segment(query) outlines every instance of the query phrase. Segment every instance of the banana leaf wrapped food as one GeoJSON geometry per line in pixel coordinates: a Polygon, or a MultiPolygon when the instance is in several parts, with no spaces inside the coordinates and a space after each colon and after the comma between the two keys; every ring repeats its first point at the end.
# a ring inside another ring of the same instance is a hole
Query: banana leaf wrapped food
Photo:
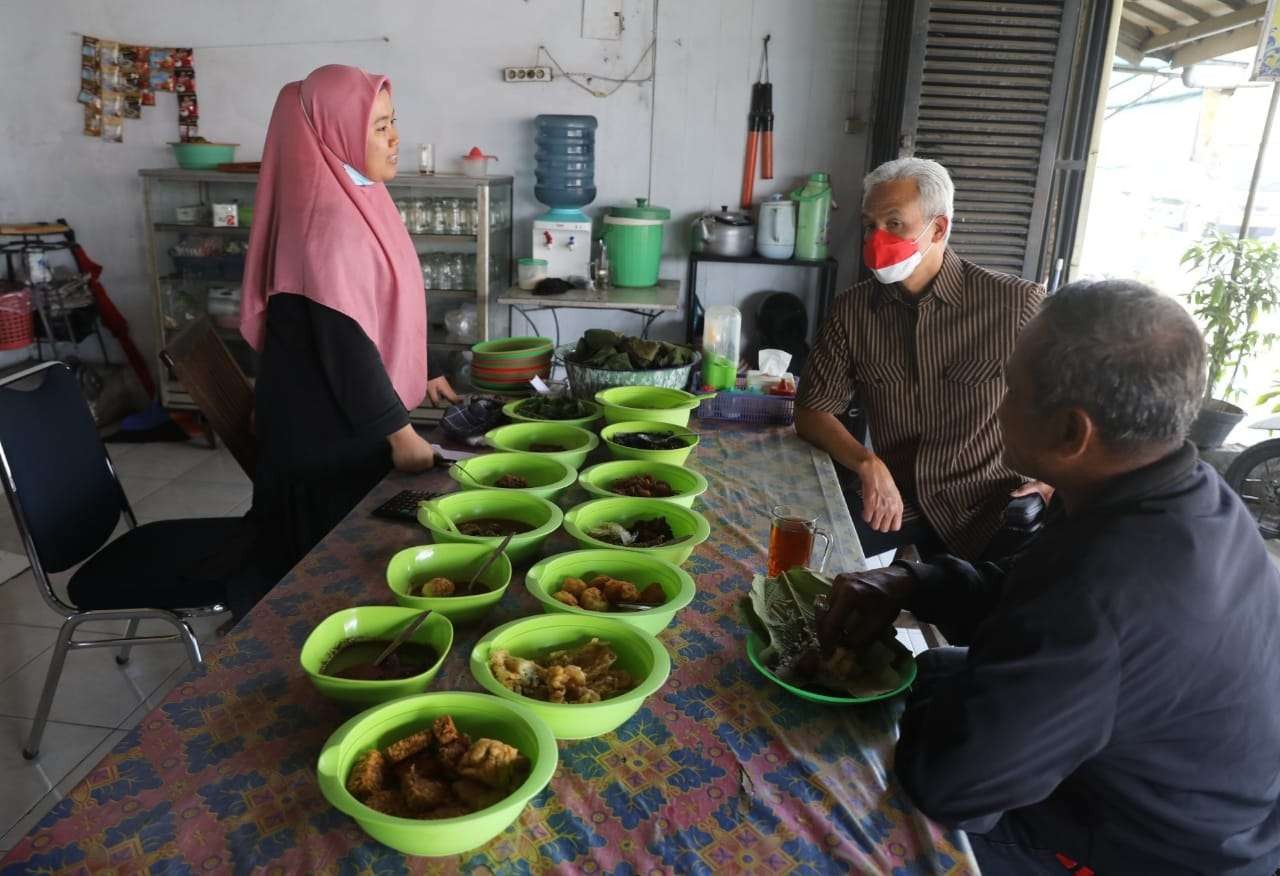
{"type": "Polygon", "coordinates": [[[902,681],[912,658],[910,652],[896,639],[892,629],[856,652],[838,645],[829,655],[822,655],[817,636],[814,603],[818,596],[831,593],[831,580],[804,568],[795,568],[775,577],[755,576],[748,596],[739,599],[738,608],[742,619],[767,645],[760,656],[764,663],[781,679],[792,685],[816,692],[828,691],[854,697],[874,696],[896,689],[902,681]]]}
{"type": "Polygon", "coordinates": [[[693,359],[693,350],[689,347],[664,341],[651,340],[622,335],[614,331],[602,329],[589,329],[583,334],[571,356],[571,360],[576,364],[614,371],[628,371],[672,368],[690,364],[693,359]]]}

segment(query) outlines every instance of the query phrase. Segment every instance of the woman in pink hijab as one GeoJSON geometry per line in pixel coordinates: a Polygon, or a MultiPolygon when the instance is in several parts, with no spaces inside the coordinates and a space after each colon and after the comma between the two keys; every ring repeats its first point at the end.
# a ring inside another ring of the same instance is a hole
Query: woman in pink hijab
{"type": "Polygon", "coordinates": [[[388,79],[353,67],[329,64],[280,90],[267,133],[243,286],[241,333],[260,354],[255,417],[260,450],[252,513],[262,529],[258,562],[274,583],[306,553],[393,467],[414,473],[432,467],[432,448],[410,425],[408,412],[423,401],[458,400],[445,378],[427,379],[426,297],[417,254],[384,183],[395,178],[399,143],[388,79]]]}

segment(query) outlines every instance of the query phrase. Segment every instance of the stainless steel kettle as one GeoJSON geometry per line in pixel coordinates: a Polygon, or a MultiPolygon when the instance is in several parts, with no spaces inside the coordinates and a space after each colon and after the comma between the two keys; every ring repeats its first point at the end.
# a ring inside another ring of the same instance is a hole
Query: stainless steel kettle
{"type": "Polygon", "coordinates": [[[704,252],[715,255],[733,257],[752,256],[755,250],[756,228],[749,214],[730,211],[726,205],[718,212],[711,212],[704,214],[694,221],[692,227],[692,247],[695,252],[704,252]]]}

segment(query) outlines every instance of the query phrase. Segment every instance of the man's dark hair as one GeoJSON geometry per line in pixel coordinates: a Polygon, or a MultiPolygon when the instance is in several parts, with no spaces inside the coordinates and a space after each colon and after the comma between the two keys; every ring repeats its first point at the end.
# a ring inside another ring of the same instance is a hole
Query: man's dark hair
{"type": "Polygon", "coordinates": [[[1045,414],[1067,407],[1078,407],[1089,413],[1105,443],[1120,445],[1169,443],[1184,440],[1201,406],[1206,378],[1204,338],[1186,310],[1175,300],[1133,280],[1075,281],[1047,298],[1036,321],[1041,332],[1032,367],[1033,405],[1045,414]]]}

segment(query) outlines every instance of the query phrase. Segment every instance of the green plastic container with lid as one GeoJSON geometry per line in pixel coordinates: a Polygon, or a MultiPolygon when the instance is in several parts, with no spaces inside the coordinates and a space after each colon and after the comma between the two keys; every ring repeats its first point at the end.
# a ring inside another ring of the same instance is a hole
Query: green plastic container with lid
{"type": "Polygon", "coordinates": [[[832,203],[832,190],[828,174],[820,171],[809,174],[806,185],[792,192],[790,196],[798,205],[796,240],[794,258],[812,260],[825,260],[828,254],[829,220],[832,203]]]}
{"type": "Polygon", "coordinates": [[[637,198],[635,207],[611,207],[604,218],[604,238],[612,268],[612,282],[621,287],[651,287],[657,285],[662,249],[663,225],[671,216],[669,208],[650,206],[646,198],[637,198]]]}

